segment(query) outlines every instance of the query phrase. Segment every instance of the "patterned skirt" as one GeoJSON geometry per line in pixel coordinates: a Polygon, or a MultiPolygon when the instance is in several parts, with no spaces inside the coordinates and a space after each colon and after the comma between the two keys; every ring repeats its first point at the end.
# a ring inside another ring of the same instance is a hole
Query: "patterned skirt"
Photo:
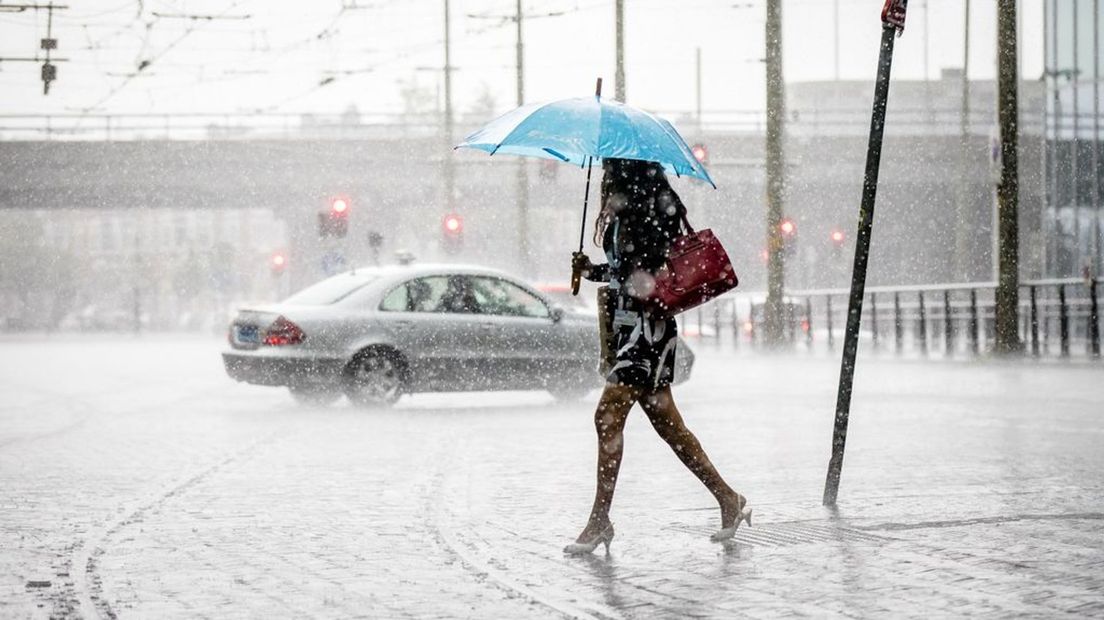
{"type": "Polygon", "coordinates": [[[608,363],[607,382],[652,390],[669,386],[675,379],[675,361],[678,338],[676,321],[671,317],[651,313],[629,296],[610,295],[609,315],[612,319],[609,336],[610,356],[608,363]]]}

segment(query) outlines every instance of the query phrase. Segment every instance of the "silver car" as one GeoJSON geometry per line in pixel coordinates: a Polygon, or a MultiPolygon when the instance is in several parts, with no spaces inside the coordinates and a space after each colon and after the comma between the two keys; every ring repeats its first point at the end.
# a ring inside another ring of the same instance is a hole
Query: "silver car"
{"type": "MultiPolygon", "coordinates": [[[[228,336],[231,349],[222,354],[226,371],[233,379],[259,385],[286,386],[299,401],[320,404],[336,401],[343,394],[359,405],[390,405],[406,392],[537,389],[550,391],[558,399],[579,398],[603,382],[598,374],[599,338],[595,314],[563,308],[528,285],[498,270],[450,265],[415,265],[351,270],[315,284],[276,304],[242,309],[232,321],[228,336]]],[[[680,380],[687,376],[694,356],[682,342],[678,352],[680,380]]]]}

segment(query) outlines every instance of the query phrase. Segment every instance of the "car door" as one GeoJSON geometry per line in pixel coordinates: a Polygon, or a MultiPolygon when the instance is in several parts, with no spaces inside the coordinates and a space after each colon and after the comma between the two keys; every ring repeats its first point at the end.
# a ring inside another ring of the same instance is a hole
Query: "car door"
{"type": "Polygon", "coordinates": [[[479,344],[488,356],[489,376],[499,387],[542,387],[550,374],[554,374],[564,354],[564,339],[547,304],[535,294],[517,283],[500,277],[475,275],[470,277],[472,293],[481,310],[482,328],[479,344]]]}
{"type": "Polygon", "coordinates": [[[480,319],[478,306],[474,302],[462,276],[450,274],[417,277],[407,281],[385,294],[380,306],[380,312],[385,324],[401,353],[406,357],[410,367],[410,379],[416,389],[445,391],[471,389],[480,382],[480,361],[482,353],[475,344],[484,328],[480,319]]]}

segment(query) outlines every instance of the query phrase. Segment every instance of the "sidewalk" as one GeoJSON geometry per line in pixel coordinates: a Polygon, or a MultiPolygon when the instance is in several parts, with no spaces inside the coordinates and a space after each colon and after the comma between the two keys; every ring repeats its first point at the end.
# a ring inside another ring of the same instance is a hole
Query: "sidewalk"
{"type": "Polygon", "coordinates": [[[282,392],[236,385],[222,377],[213,342],[176,343],[167,357],[164,342],[72,343],[8,344],[0,375],[11,400],[0,405],[0,616],[265,617],[778,617],[1088,616],[1104,614],[1104,370],[1087,366],[860,362],[838,513],[821,508],[838,362],[830,358],[739,356],[699,346],[697,375],[676,393],[684,415],[720,469],[755,506],[755,522],[726,547],[707,541],[720,519],[709,495],[658,439],[640,412],[632,414],[613,519],[618,530],[610,555],[566,559],[559,551],[582,527],[593,491],[594,442],[589,402],[564,406],[539,393],[419,396],[390,411],[297,408],[282,392]],[[76,377],[57,385],[39,364],[62,355],[76,377]]]}

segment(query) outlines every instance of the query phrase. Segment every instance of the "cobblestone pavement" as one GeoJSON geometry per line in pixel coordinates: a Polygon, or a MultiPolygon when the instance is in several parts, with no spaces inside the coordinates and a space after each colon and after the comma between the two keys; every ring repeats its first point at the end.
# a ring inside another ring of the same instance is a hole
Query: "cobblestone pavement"
{"type": "Polygon", "coordinates": [[[1101,616],[1104,610],[1104,367],[1084,365],[860,360],[839,512],[820,507],[839,362],[819,356],[758,357],[700,346],[696,376],[676,393],[685,417],[723,473],[755,507],[755,522],[726,547],[707,541],[720,519],[708,493],[686,472],[637,411],[630,420],[614,518],[618,532],[610,555],[565,559],[560,550],[581,528],[593,489],[592,401],[563,405],[540,393],[429,395],[406,399],[391,411],[298,407],[282,391],[234,384],[222,374],[214,340],[150,336],[141,338],[25,338],[0,340],[0,615],[7,617],[347,617],[544,618],[780,617],[1101,616]]]}

